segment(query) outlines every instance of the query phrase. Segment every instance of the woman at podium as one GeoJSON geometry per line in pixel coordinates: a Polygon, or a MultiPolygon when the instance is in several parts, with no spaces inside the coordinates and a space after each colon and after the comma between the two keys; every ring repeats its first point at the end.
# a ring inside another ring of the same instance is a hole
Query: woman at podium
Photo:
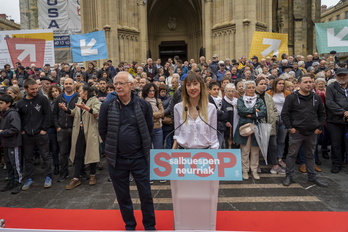
{"type": "Polygon", "coordinates": [[[209,102],[207,89],[201,77],[195,73],[189,73],[186,77],[181,88],[183,88],[182,93],[182,101],[174,106],[174,140],[173,149],[219,149],[219,144],[217,136],[217,112],[215,106],[209,102]]]}

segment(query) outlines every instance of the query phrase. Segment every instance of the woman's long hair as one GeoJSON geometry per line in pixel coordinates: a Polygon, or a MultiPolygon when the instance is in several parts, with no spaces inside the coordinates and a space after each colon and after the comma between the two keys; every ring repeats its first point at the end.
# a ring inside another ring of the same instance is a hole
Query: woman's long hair
{"type": "Polygon", "coordinates": [[[208,116],[208,102],[209,104],[208,96],[208,92],[206,87],[201,76],[195,73],[188,73],[185,79],[181,88],[183,88],[182,91],[182,98],[183,102],[182,106],[183,106],[182,112],[182,116],[183,118],[187,118],[187,114],[188,112],[184,110],[186,106],[187,107],[190,108],[191,104],[190,102],[190,98],[187,92],[186,87],[187,83],[198,82],[200,85],[200,98],[198,104],[199,108],[199,112],[202,118],[203,118],[207,123],[209,119],[208,116]]]}
{"type": "MultiPolygon", "coordinates": [[[[277,93],[277,85],[279,81],[284,81],[284,85],[285,84],[285,80],[282,78],[277,78],[273,81],[272,86],[272,88],[271,89],[273,93],[277,93]]],[[[285,85],[284,88],[282,92],[285,93],[285,85]]]]}

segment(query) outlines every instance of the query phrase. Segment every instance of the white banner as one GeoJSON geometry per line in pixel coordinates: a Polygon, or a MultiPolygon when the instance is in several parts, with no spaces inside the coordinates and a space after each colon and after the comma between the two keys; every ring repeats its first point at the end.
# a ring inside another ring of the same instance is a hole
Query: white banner
{"type": "Polygon", "coordinates": [[[55,47],[70,47],[70,42],[69,35],[74,34],[81,34],[80,4],[80,0],[39,0],[38,3],[39,27],[43,29],[52,29],[54,33],[54,37],[55,41],[54,43],[55,47]]]}
{"type": "MultiPolygon", "coordinates": [[[[13,69],[14,65],[12,61],[10,52],[15,52],[11,51],[6,42],[7,38],[13,38],[34,39],[41,39],[45,40],[45,46],[44,53],[43,62],[36,66],[40,68],[47,63],[53,66],[55,62],[55,57],[53,39],[53,31],[49,29],[38,29],[36,30],[27,30],[5,31],[0,31],[0,67],[2,67],[6,64],[10,64],[13,69]]],[[[21,54],[14,58],[18,58],[20,62],[24,62],[24,60],[31,54],[26,54],[27,49],[23,48],[24,49],[17,48],[21,54]],[[23,60],[20,60],[22,56],[23,60]]],[[[36,64],[35,60],[31,62],[36,64]]],[[[42,57],[36,57],[39,59],[42,57]]],[[[32,55],[33,58],[33,54],[32,55]]]]}

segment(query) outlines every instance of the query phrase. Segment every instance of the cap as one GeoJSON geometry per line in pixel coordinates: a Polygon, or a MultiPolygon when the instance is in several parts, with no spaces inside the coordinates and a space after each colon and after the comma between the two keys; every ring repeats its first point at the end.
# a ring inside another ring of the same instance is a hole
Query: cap
{"type": "Polygon", "coordinates": [[[226,66],[225,65],[224,61],[220,61],[219,60],[218,65],[222,66],[226,66]]]}
{"type": "Polygon", "coordinates": [[[40,69],[39,68],[35,68],[34,71],[40,71],[40,69]]]}
{"type": "Polygon", "coordinates": [[[50,64],[46,64],[43,66],[50,66],[50,64]]]}
{"type": "Polygon", "coordinates": [[[348,74],[348,69],[343,68],[339,68],[335,71],[336,75],[343,74],[348,74]]]}
{"type": "Polygon", "coordinates": [[[22,66],[18,66],[19,69],[24,70],[26,69],[22,66]]]}
{"type": "Polygon", "coordinates": [[[254,55],[251,59],[254,60],[252,59],[257,59],[258,61],[258,57],[254,55]]]}
{"type": "Polygon", "coordinates": [[[47,77],[41,77],[40,80],[41,81],[45,80],[48,81],[52,83],[54,81],[47,77]]]}
{"type": "Polygon", "coordinates": [[[214,58],[218,58],[218,54],[214,54],[213,57],[214,58]]]}
{"type": "Polygon", "coordinates": [[[0,89],[0,94],[6,94],[7,87],[5,86],[1,86],[0,89]]]}
{"type": "Polygon", "coordinates": [[[330,54],[336,54],[337,52],[333,50],[334,51],[330,51],[330,54]]]}

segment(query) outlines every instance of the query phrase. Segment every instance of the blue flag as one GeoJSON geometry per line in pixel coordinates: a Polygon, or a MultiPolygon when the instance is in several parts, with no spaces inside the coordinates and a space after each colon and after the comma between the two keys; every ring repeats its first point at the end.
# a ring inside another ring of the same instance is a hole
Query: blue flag
{"type": "Polygon", "coordinates": [[[70,41],[72,49],[73,62],[80,62],[94,60],[107,59],[108,57],[106,41],[105,36],[105,32],[103,31],[95,31],[97,32],[86,33],[88,34],[72,35],[70,37],[70,41]]]}
{"type": "Polygon", "coordinates": [[[324,53],[328,53],[333,50],[337,52],[348,52],[348,19],[344,20],[340,20],[323,23],[315,23],[316,35],[316,42],[318,53],[322,54],[324,53]]]}

